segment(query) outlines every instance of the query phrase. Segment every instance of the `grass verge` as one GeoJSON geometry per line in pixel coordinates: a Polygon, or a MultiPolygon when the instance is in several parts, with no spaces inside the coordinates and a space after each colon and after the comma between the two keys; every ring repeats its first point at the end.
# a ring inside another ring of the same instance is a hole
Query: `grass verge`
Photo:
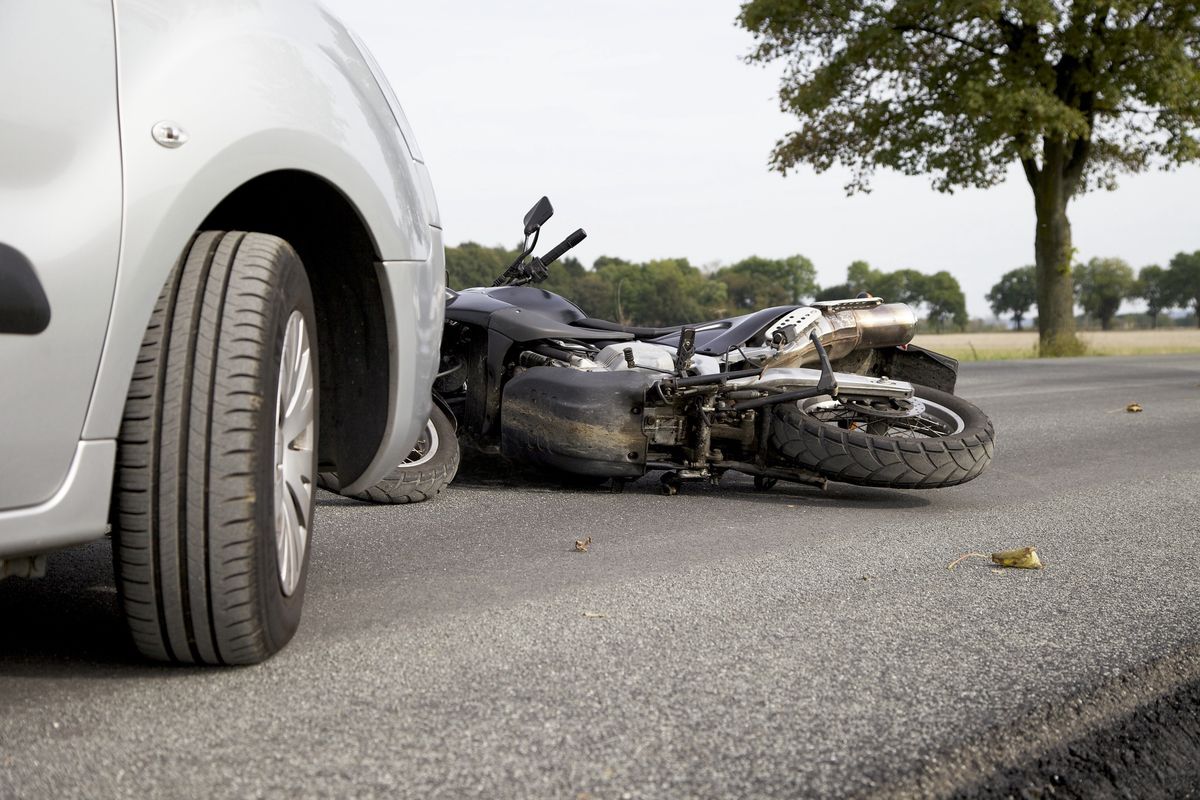
{"type": "MultiPolygon", "coordinates": [[[[1015,332],[1000,332],[939,334],[919,334],[914,338],[913,343],[964,361],[982,361],[1036,358],[1037,334],[1029,331],[1015,332]]],[[[1126,356],[1200,353],[1200,329],[1166,329],[1158,330],[1080,332],[1079,336],[1086,346],[1086,356],[1126,356]]]]}

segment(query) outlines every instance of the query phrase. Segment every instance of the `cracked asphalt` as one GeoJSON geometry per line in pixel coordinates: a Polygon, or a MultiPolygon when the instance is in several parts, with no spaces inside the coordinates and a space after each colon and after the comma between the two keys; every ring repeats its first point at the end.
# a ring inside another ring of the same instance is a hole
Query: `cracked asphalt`
{"type": "Polygon", "coordinates": [[[321,493],[304,621],[294,642],[267,664],[239,669],[169,668],[141,662],[128,644],[116,604],[107,540],[51,556],[47,578],[0,582],[0,797],[560,797],[569,798],[939,796],[982,792],[991,776],[1004,776],[1002,796],[1047,776],[1013,774],[1013,766],[1072,742],[1096,740],[1129,716],[1200,678],[1200,356],[963,364],[958,391],[995,420],[998,452],[989,473],[964,486],[930,492],[780,486],[759,494],[745,478],[662,497],[653,478],[633,483],[621,495],[474,473],[433,502],[411,507],[372,507],[321,493]],[[960,554],[1038,545],[1044,571],[995,570],[982,558],[945,568],[960,554]],[[573,541],[589,536],[590,552],[575,553],[573,541]]]}

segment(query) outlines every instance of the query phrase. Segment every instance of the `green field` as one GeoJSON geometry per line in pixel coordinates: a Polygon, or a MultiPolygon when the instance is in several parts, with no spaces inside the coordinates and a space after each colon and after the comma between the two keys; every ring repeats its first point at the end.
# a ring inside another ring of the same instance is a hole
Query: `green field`
{"type": "MultiPolygon", "coordinates": [[[[1014,332],[957,333],[953,334],[917,334],[912,343],[955,357],[961,361],[1022,359],[1036,357],[1037,333],[1028,331],[1014,332]]],[[[1200,329],[1169,328],[1156,330],[1081,332],[1080,336],[1087,348],[1085,355],[1098,356],[1200,353],[1200,329]]]]}

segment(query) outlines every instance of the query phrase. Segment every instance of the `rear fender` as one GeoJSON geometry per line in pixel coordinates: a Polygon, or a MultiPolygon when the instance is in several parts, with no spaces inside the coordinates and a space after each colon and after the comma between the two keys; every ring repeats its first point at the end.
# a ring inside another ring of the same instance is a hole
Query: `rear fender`
{"type": "Polygon", "coordinates": [[[910,344],[902,347],[881,348],[874,351],[875,357],[865,373],[878,377],[885,376],[892,379],[927,386],[950,394],[954,393],[959,365],[958,360],[922,347],[910,344]]]}

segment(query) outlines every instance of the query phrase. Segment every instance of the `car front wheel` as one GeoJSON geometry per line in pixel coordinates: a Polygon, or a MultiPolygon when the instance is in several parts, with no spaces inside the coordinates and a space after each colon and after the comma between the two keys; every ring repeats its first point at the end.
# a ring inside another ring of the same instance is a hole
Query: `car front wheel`
{"type": "Polygon", "coordinates": [[[120,432],[114,496],[114,564],[124,612],[136,646],[145,656],[164,661],[212,664],[259,663],[286,645],[298,628],[305,589],[312,527],[318,414],[316,326],[311,291],[300,259],[284,239],[257,233],[200,232],[161,293],[145,335],[130,388],[120,432]]]}

